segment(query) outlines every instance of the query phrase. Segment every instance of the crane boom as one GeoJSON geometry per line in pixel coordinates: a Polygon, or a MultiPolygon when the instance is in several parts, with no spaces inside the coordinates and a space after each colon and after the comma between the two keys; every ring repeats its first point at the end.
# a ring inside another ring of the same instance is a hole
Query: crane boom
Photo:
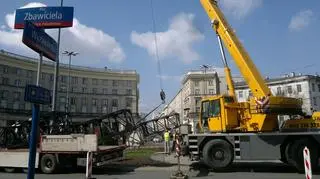
{"type": "Polygon", "coordinates": [[[212,23],[212,26],[216,32],[221,38],[237,65],[240,71],[252,92],[253,96],[258,97],[266,96],[271,95],[270,89],[269,89],[261,75],[247,52],[243,47],[241,43],[226,20],[223,14],[218,7],[216,0],[200,0],[202,5],[207,13],[212,23]]]}

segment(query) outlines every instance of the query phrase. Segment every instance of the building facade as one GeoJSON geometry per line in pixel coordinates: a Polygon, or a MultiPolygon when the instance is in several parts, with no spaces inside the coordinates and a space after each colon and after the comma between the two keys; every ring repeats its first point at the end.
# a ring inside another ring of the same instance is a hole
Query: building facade
{"type": "MultiPolygon", "coordinates": [[[[179,113],[181,121],[184,123],[188,123],[192,125],[192,129],[195,129],[196,124],[198,121],[198,114],[200,110],[201,103],[200,102],[203,97],[213,95],[219,94],[223,94],[227,93],[227,87],[225,77],[223,73],[219,73],[214,70],[201,71],[203,70],[194,70],[186,73],[183,78],[181,82],[182,86],[176,95],[164,108],[162,112],[163,115],[167,115],[173,111],[179,113]]],[[[236,82],[243,79],[236,76],[233,80],[236,82]]]]}
{"type": "MultiPolygon", "coordinates": [[[[320,110],[320,77],[312,75],[304,75],[291,73],[290,75],[286,75],[280,78],[268,79],[265,80],[271,91],[273,95],[278,96],[294,97],[297,98],[302,99],[303,103],[303,110],[306,114],[311,115],[313,111],[317,111],[320,110]]],[[[235,86],[237,98],[240,102],[247,101],[251,93],[248,87],[244,82],[236,83],[236,86],[235,86]]]]}
{"type": "MultiPolygon", "coordinates": [[[[129,109],[134,113],[138,113],[139,89],[138,91],[139,77],[137,72],[133,70],[115,70],[104,68],[103,69],[77,66],[71,66],[70,71],[67,64],[60,64],[59,72],[58,91],[56,101],[56,111],[66,111],[66,107],[68,107],[67,90],[69,83],[69,111],[73,114],[103,114],[122,109],[129,109]]],[[[31,104],[24,101],[24,89],[26,84],[35,84],[37,76],[37,66],[38,60],[32,58],[26,57],[1,50],[0,53],[0,108],[3,111],[27,111],[31,110],[31,104]]],[[[41,77],[40,78],[40,85],[52,91],[54,79],[54,63],[47,61],[43,61],[41,77]]],[[[41,105],[41,111],[51,111],[50,105],[41,105]]]]}

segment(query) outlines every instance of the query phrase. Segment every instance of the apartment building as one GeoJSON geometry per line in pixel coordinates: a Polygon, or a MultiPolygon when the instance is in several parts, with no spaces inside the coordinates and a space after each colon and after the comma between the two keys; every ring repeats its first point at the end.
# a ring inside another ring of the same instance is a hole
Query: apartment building
{"type": "MultiPolygon", "coordinates": [[[[271,90],[272,94],[278,96],[282,96],[293,97],[302,99],[303,103],[303,110],[306,114],[310,115],[314,110],[320,110],[320,77],[316,75],[306,75],[291,73],[292,74],[285,75],[279,78],[265,79],[267,84],[271,90]]],[[[246,101],[251,95],[250,89],[248,87],[245,82],[240,82],[235,84],[236,94],[239,101],[246,101]]]]}
{"type": "MultiPolygon", "coordinates": [[[[182,85],[180,89],[170,102],[166,105],[162,111],[162,115],[166,115],[173,111],[180,114],[180,118],[182,123],[187,123],[191,124],[192,128],[194,129],[198,120],[198,114],[200,111],[200,102],[203,97],[211,95],[222,94],[227,94],[227,86],[225,76],[222,72],[220,73],[213,69],[205,71],[201,70],[192,70],[187,72],[184,76],[181,82],[182,85]]],[[[243,79],[235,75],[234,80],[236,82],[240,81],[243,79]]]]}
{"type": "MultiPolygon", "coordinates": [[[[68,106],[67,93],[67,88],[69,83],[69,109],[72,114],[103,114],[122,109],[129,109],[134,113],[138,113],[139,89],[138,91],[139,77],[137,72],[133,70],[119,70],[104,68],[96,68],[77,66],[71,66],[70,70],[67,64],[60,64],[59,73],[58,89],[56,111],[65,111],[68,106]]],[[[35,84],[37,76],[37,67],[38,59],[35,59],[8,52],[1,50],[0,53],[0,107],[1,111],[8,113],[8,112],[31,111],[31,104],[24,101],[24,89],[26,84],[35,84]]],[[[52,91],[54,78],[54,64],[50,61],[43,61],[42,71],[40,79],[40,85],[52,91]]],[[[41,111],[51,111],[50,105],[41,105],[41,111]]]]}

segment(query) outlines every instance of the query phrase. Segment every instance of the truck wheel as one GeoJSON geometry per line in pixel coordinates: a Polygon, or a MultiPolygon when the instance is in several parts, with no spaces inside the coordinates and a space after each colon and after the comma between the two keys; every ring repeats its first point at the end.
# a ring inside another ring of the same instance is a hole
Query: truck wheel
{"type": "Polygon", "coordinates": [[[210,167],[211,168],[217,171],[222,171],[228,168],[232,163],[234,159],[234,155],[233,148],[227,141],[219,139],[215,139],[210,141],[206,143],[203,149],[203,157],[204,163],[210,167]]]}
{"type": "Polygon", "coordinates": [[[292,141],[290,142],[286,145],[284,153],[285,157],[285,161],[286,161],[285,163],[292,166],[295,166],[295,161],[293,159],[292,154],[293,154],[292,150],[292,146],[293,142],[292,141]]]}
{"type": "Polygon", "coordinates": [[[49,174],[54,173],[57,167],[57,161],[55,156],[51,154],[46,154],[42,156],[41,159],[40,163],[41,167],[41,171],[44,173],[49,174]]]}
{"type": "Polygon", "coordinates": [[[318,147],[310,140],[305,138],[303,139],[299,139],[295,141],[294,141],[289,150],[289,153],[292,158],[291,165],[292,165],[300,172],[304,172],[304,162],[303,151],[306,146],[309,149],[310,153],[311,166],[314,171],[316,169],[318,164],[318,160],[317,160],[319,156],[318,147]]]}

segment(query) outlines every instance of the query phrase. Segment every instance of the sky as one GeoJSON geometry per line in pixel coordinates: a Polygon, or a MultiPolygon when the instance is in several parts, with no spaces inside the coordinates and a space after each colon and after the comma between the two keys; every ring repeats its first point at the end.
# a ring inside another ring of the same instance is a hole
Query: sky
{"type": "MultiPolygon", "coordinates": [[[[141,112],[148,112],[161,102],[159,93],[162,86],[166,94],[167,103],[174,97],[181,87],[181,78],[188,71],[194,69],[200,70],[200,66],[204,64],[212,66],[218,70],[223,67],[215,33],[210,26],[210,21],[199,0],[138,0],[134,1],[124,0],[101,0],[89,1],[63,0],[64,6],[74,6],[74,12],[73,27],[62,29],[60,51],[71,50],[79,52],[79,56],[73,57],[72,64],[95,67],[106,67],[116,69],[123,69],[136,70],[140,77],[139,89],[140,97],[139,104],[141,112]],[[155,30],[157,39],[158,59],[156,55],[155,38],[153,23],[155,23],[155,30]],[[158,62],[160,62],[160,74],[158,70],[158,62]]],[[[276,77],[292,72],[307,74],[316,74],[319,70],[319,56],[320,26],[319,22],[320,14],[320,1],[316,0],[297,1],[289,0],[218,0],[219,6],[260,72],[263,76],[276,77]]],[[[15,9],[28,7],[51,6],[60,6],[60,0],[32,1],[27,0],[21,1],[3,0],[0,7],[0,48],[11,52],[38,58],[38,55],[22,43],[22,30],[13,29],[15,9]]],[[[226,55],[233,75],[241,75],[231,57],[226,55]]],[[[46,30],[53,38],[57,39],[57,29],[46,30]]],[[[60,54],[60,61],[66,64],[67,58],[60,54]]]]}

